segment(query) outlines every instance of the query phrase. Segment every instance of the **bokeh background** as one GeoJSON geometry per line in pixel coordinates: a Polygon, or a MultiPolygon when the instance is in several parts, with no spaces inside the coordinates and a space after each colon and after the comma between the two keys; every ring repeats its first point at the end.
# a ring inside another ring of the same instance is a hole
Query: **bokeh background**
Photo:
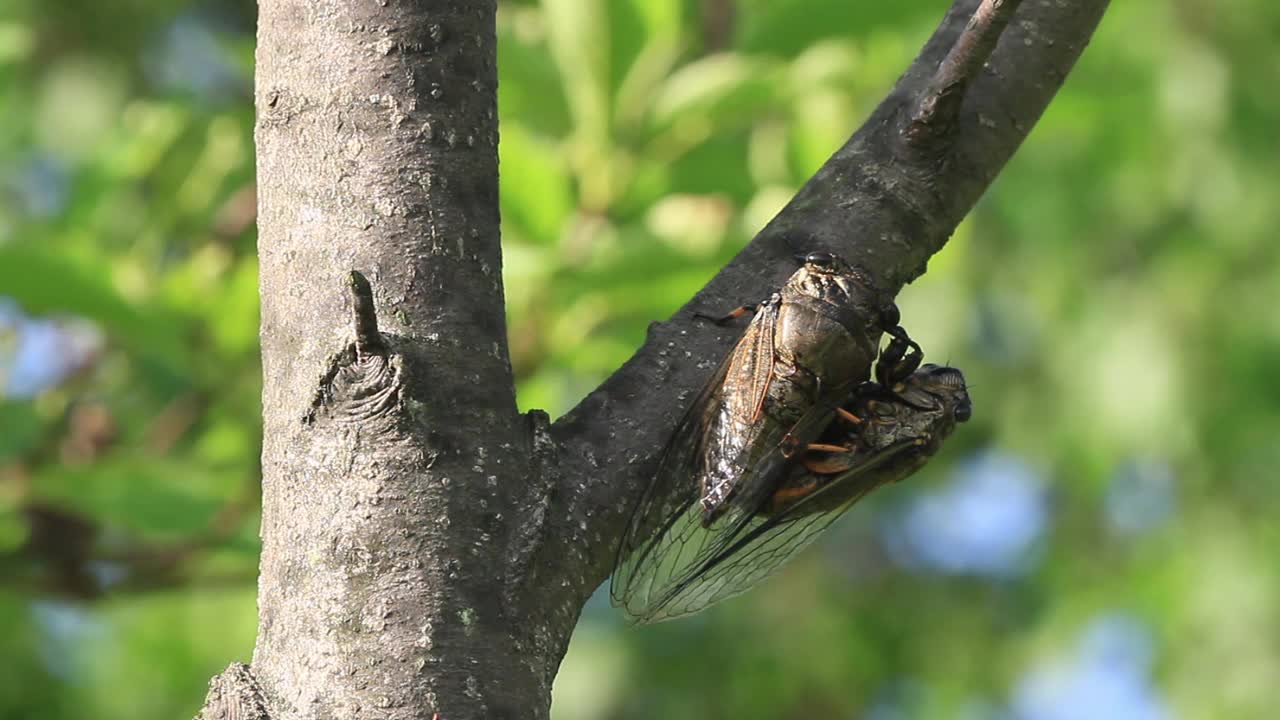
{"type": "MultiPolygon", "coordinates": [[[[1010,720],[1275,718],[1280,698],[1280,292],[1279,5],[1268,0],[1117,1],[1066,87],[1002,176],[922,277],[899,297],[906,323],[935,359],[963,367],[974,386],[975,415],[924,472],[860,505],[781,575],[754,592],[685,621],[631,630],[600,593],[586,609],[555,689],[555,719],[818,718],[1010,720]]],[[[209,677],[253,648],[260,438],[251,87],[254,5],[246,0],[3,0],[0,32],[0,718],[187,718],[199,707],[209,677]]],[[[550,0],[500,5],[502,211],[510,330],[521,405],[563,413],[639,346],[648,322],[668,316],[768,219],[877,103],[943,13],[943,0],[550,0]]]]}

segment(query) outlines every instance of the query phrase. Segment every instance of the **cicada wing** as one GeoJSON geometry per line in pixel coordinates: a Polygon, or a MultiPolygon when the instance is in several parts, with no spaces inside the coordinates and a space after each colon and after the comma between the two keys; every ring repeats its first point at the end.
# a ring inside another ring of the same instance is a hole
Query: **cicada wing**
{"type": "Polygon", "coordinates": [[[612,604],[623,607],[628,614],[642,622],[653,600],[670,591],[678,581],[728,540],[719,536],[726,530],[722,527],[704,527],[700,501],[707,490],[700,483],[706,475],[705,459],[709,452],[721,457],[739,452],[738,435],[709,442],[708,427],[718,413],[721,421],[750,425],[762,407],[772,373],[774,333],[780,299],[776,296],[760,306],[748,327],[684,416],[665,449],[656,474],[632,514],[617,556],[611,587],[612,604]]]}
{"type": "Polygon", "coordinates": [[[669,517],[656,536],[630,557],[623,559],[615,573],[612,589],[614,605],[622,608],[634,623],[654,622],[654,613],[660,609],[660,600],[671,592],[708,551],[708,545],[715,542],[713,535],[702,525],[697,497],[693,497],[669,517]]]}
{"type": "MultiPolygon", "coordinates": [[[[758,514],[790,466],[791,445],[798,442],[798,448],[822,433],[831,420],[835,406],[834,402],[810,407],[795,424],[789,426],[761,423],[756,429],[757,433],[734,460],[733,489],[724,505],[715,512],[707,513],[702,503],[702,492],[691,489],[694,484],[691,465],[681,465],[683,453],[672,454],[673,462],[663,462],[662,471],[683,472],[687,484],[678,488],[665,481],[668,497],[679,497],[678,506],[668,506],[638,524],[634,519],[629,534],[637,527],[655,527],[657,515],[664,518],[657,534],[628,561],[623,561],[615,575],[615,605],[623,606],[635,622],[648,623],[692,613],[718,600],[710,597],[704,606],[688,602],[673,615],[669,606],[683,588],[690,586],[715,558],[725,556],[741,537],[752,532],[762,522],[758,514]],[[622,585],[628,588],[620,597],[617,591],[622,585]]],[[[721,451],[716,448],[697,448],[689,462],[696,462],[698,453],[721,451]]],[[[835,395],[843,397],[849,394],[843,388],[835,395]]],[[[655,489],[663,477],[655,479],[655,489]]]]}
{"type": "Polygon", "coordinates": [[[698,509],[701,489],[695,473],[706,442],[706,426],[714,406],[719,400],[725,376],[732,358],[726,358],[683,416],[665,447],[656,472],[629,516],[628,526],[618,549],[611,584],[612,602],[633,617],[642,615],[650,597],[668,584],[670,574],[681,562],[683,547],[679,540],[689,543],[690,533],[684,522],[685,516],[698,509]]]}
{"type": "Polygon", "coordinates": [[[847,385],[834,389],[805,410],[797,421],[790,425],[762,422],[757,424],[756,436],[742,448],[734,462],[737,471],[734,489],[721,512],[730,515],[754,515],[790,466],[793,456],[819,437],[831,422],[840,399],[846,399],[850,392],[847,385]]]}
{"type": "Polygon", "coordinates": [[[775,361],[774,340],[781,299],[776,295],[759,306],[751,322],[729,356],[728,367],[723,380],[724,384],[723,401],[730,416],[744,423],[754,423],[759,419],[772,376],[775,361]]]}
{"type": "Polygon", "coordinates": [[[773,515],[755,515],[740,522],[730,541],[656,601],[645,621],[654,622],[676,618],[697,612],[711,605],[745,592],[780,569],[786,562],[806,547],[839,516],[873,489],[896,478],[881,471],[893,466],[895,459],[916,446],[909,440],[867,454],[862,462],[835,477],[825,485],[800,501],[773,515]]]}

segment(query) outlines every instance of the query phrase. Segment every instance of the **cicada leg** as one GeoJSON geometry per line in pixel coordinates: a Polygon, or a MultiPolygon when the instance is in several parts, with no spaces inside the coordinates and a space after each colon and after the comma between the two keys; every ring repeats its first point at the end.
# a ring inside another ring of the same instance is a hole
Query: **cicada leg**
{"type": "MultiPolygon", "coordinates": [[[[746,314],[756,312],[763,303],[754,303],[740,306],[732,310],[728,313],[719,317],[696,311],[693,313],[693,317],[707,320],[717,325],[726,325],[738,318],[746,314]]],[[[771,298],[769,302],[775,302],[778,296],[776,293],[771,298]]]]}
{"type": "Polygon", "coordinates": [[[826,485],[831,477],[855,467],[860,462],[858,454],[850,447],[820,443],[816,443],[805,446],[806,454],[800,458],[800,463],[809,474],[801,483],[789,482],[774,491],[765,505],[765,512],[771,514],[781,511],[802,500],[826,485]]]}
{"type": "Polygon", "coordinates": [[[861,418],[844,408],[838,407],[836,410],[836,416],[855,426],[863,423],[861,418]]]}
{"type": "Polygon", "coordinates": [[[876,381],[886,388],[893,388],[900,382],[912,374],[920,365],[923,359],[923,352],[919,345],[909,337],[901,326],[895,326],[885,331],[892,337],[890,342],[881,352],[875,368],[876,381]]]}
{"type": "Polygon", "coordinates": [[[853,450],[845,446],[823,443],[810,443],[804,448],[808,451],[832,453],[848,453],[853,450]]]}
{"type": "Polygon", "coordinates": [[[738,307],[726,314],[718,317],[700,312],[695,312],[694,317],[707,320],[717,325],[726,325],[736,319],[748,313],[754,312],[758,305],[752,304],[738,307]]]}
{"type": "Polygon", "coordinates": [[[837,452],[850,452],[850,450],[844,446],[820,443],[808,443],[802,448],[793,435],[789,434],[784,437],[781,445],[781,449],[784,457],[789,459],[795,456],[798,451],[837,452]]]}
{"type": "Polygon", "coordinates": [[[766,506],[767,514],[773,514],[808,496],[823,485],[815,478],[801,485],[784,487],[776,491],[770,498],[766,506]]]}
{"type": "Polygon", "coordinates": [[[801,458],[801,463],[809,472],[822,475],[828,475],[843,472],[855,466],[859,462],[853,449],[841,446],[815,445],[809,449],[830,454],[827,456],[807,455],[801,458]]]}

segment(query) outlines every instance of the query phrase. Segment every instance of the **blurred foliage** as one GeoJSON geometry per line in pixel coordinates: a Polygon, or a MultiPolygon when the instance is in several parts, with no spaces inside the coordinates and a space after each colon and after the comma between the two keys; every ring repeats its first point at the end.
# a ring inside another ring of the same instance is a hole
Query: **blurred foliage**
{"type": "MultiPolygon", "coordinates": [[[[556,687],[557,719],[612,718],[1271,718],[1280,699],[1280,483],[1280,312],[1280,251],[1270,237],[1280,222],[1277,143],[1280,6],[1256,0],[1115,3],[1080,65],[1011,165],[919,281],[899,296],[906,324],[933,356],[964,368],[974,387],[975,417],[913,481],[875,495],[779,577],[752,593],[689,620],[630,631],[600,597],[587,607],[556,687]]],[[[6,0],[0,21],[0,432],[0,718],[165,718],[191,715],[210,675],[252,651],[260,436],[251,90],[253,2],[6,0]]],[[[510,334],[522,405],[562,413],[632,353],[649,323],[675,310],[772,215],[866,115],[913,56],[947,4],[786,0],[549,0],[501,4],[499,21],[502,205],[510,334]]]]}

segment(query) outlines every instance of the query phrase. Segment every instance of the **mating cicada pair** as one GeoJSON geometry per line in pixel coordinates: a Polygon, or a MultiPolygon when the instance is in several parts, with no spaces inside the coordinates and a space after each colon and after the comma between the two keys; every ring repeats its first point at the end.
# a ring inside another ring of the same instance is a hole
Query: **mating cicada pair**
{"type": "Polygon", "coordinates": [[[687,615],[742,592],[774,572],[859,499],[878,486],[903,479],[921,467],[972,409],[960,370],[921,363],[923,353],[900,326],[896,306],[885,304],[865,276],[831,253],[810,253],[780,291],[759,305],[744,334],[678,426],[651,483],[633,513],[619,552],[611,589],[614,602],[637,622],[654,622],[687,615]],[[890,343],[878,353],[881,334],[890,335],[890,343]]]}

